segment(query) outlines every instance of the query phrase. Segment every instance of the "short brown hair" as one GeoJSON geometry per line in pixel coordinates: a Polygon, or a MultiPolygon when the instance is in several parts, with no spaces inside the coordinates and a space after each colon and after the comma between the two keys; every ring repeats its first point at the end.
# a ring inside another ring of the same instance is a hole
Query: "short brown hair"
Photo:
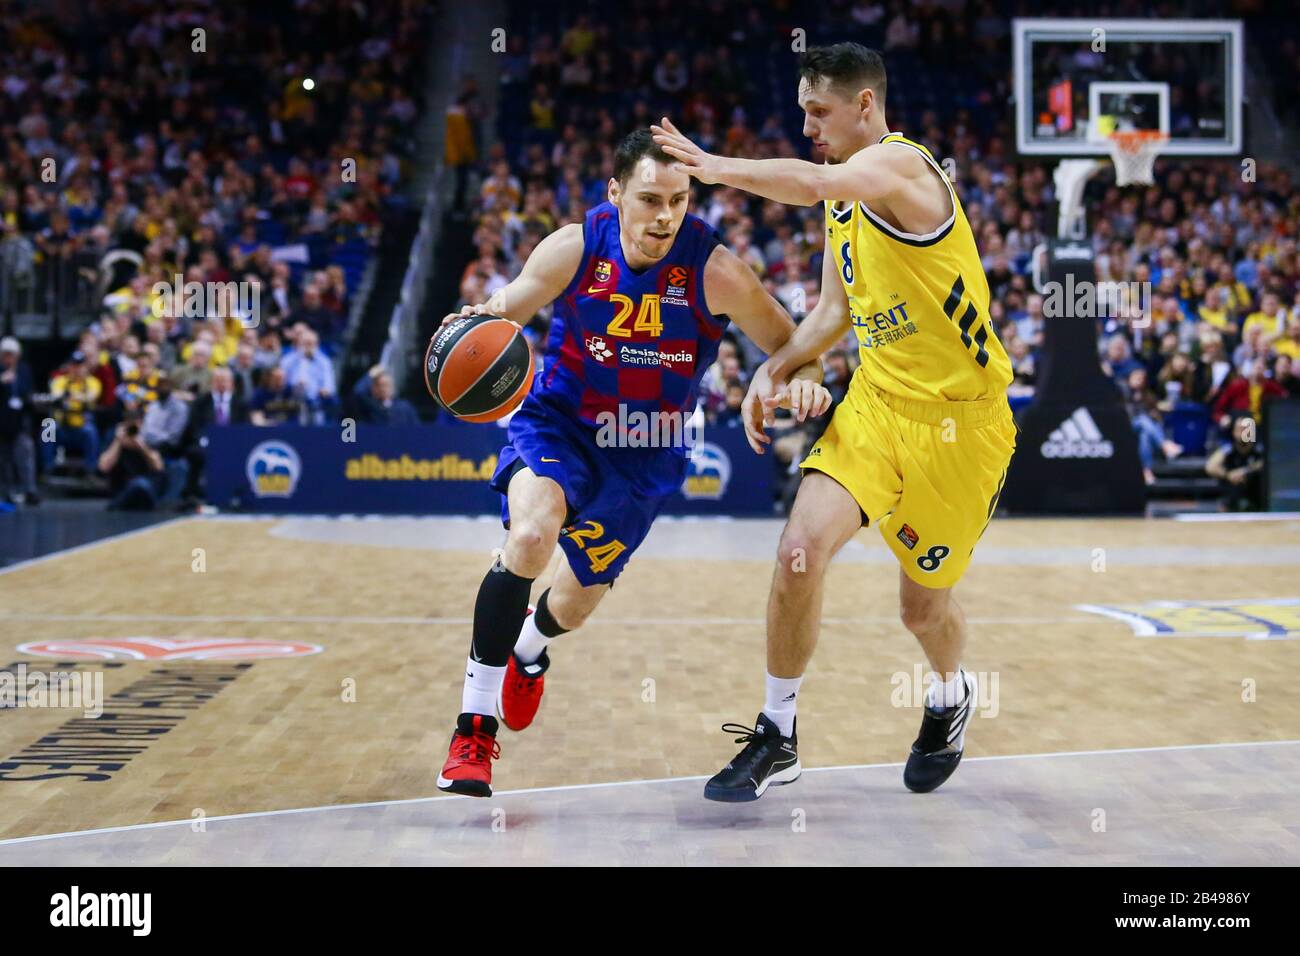
{"type": "Polygon", "coordinates": [[[882,105],[885,101],[887,80],[884,62],[879,52],[853,42],[842,42],[829,46],[812,48],[801,54],[799,60],[799,74],[815,88],[823,78],[827,81],[829,87],[845,97],[852,97],[864,88],[871,88],[882,105]]]}
{"type": "Polygon", "coordinates": [[[619,144],[615,152],[614,159],[613,178],[624,186],[641,158],[648,156],[654,162],[670,165],[676,160],[668,154],[654,141],[651,131],[647,128],[641,128],[627,135],[619,144]]]}

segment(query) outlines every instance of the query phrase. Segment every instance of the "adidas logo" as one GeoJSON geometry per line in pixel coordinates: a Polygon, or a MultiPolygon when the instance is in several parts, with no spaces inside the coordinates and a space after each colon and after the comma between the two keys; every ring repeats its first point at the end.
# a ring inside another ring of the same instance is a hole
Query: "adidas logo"
{"type": "Polygon", "coordinates": [[[1114,452],[1113,443],[1104,438],[1091,415],[1085,407],[1079,407],[1051,433],[1040,448],[1043,458],[1111,458],[1114,452]]]}

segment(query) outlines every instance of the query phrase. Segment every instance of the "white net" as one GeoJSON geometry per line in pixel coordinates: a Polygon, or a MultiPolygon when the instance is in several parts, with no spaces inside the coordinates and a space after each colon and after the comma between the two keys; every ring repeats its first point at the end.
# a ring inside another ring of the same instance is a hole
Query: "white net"
{"type": "Polygon", "coordinates": [[[1133,184],[1150,184],[1154,182],[1153,172],[1155,159],[1168,139],[1168,135],[1155,132],[1142,131],[1138,132],[1114,132],[1109,139],[1109,147],[1116,174],[1116,184],[1121,187],[1133,184]]]}

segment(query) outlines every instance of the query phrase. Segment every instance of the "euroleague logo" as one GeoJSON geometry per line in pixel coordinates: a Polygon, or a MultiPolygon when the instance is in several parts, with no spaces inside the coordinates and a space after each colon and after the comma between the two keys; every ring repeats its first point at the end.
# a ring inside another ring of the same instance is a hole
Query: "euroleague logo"
{"type": "Polygon", "coordinates": [[[687,288],[689,281],[690,273],[687,268],[680,266],[673,266],[666,272],[666,284],[663,302],[667,304],[688,305],[687,296],[687,288]]]}
{"type": "Polygon", "coordinates": [[[70,661],[93,660],[101,661],[118,659],[144,661],[211,660],[215,661],[254,660],[310,656],[324,651],[322,646],[305,642],[208,637],[123,637],[113,638],[58,639],[25,643],[16,647],[19,652],[39,657],[70,661]]]}

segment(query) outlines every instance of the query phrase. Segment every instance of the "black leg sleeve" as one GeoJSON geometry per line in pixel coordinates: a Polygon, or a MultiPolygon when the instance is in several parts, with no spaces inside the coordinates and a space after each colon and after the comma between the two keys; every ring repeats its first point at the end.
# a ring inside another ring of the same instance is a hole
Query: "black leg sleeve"
{"type": "Polygon", "coordinates": [[[506,569],[499,558],[486,575],[480,587],[475,606],[471,658],[490,667],[506,666],[526,616],[532,580],[518,576],[506,569]]]}

